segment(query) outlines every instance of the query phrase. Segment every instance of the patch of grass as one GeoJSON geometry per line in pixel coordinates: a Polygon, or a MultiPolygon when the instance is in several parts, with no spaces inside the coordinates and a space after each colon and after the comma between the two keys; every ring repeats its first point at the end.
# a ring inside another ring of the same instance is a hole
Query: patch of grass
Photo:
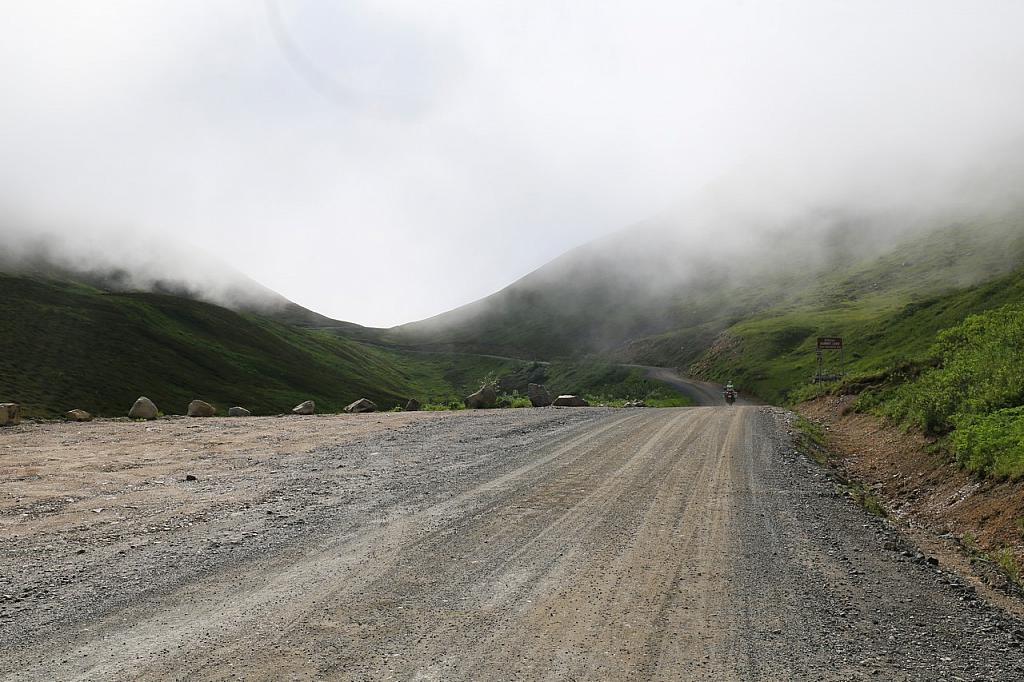
{"type": "Polygon", "coordinates": [[[529,408],[533,405],[527,397],[519,395],[518,391],[514,391],[510,394],[499,394],[497,398],[497,408],[529,408]]]}
{"type": "Polygon", "coordinates": [[[868,486],[858,483],[849,483],[845,486],[850,497],[860,506],[873,515],[883,518],[887,517],[887,512],[880,498],[868,486]]]}
{"type": "Polygon", "coordinates": [[[986,551],[982,549],[977,537],[968,530],[960,537],[960,545],[972,560],[979,560],[995,566],[1006,578],[1010,584],[1019,588],[1024,587],[1022,580],[1022,567],[1012,548],[1004,546],[990,551],[986,551]]]}
{"type": "Polygon", "coordinates": [[[439,403],[427,403],[422,405],[421,410],[426,411],[456,411],[466,409],[464,402],[461,400],[451,400],[451,401],[439,403]]]}
{"type": "Polygon", "coordinates": [[[1011,582],[1017,585],[1021,585],[1021,566],[1012,549],[1008,547],[1003,547],[990,554],[990,558],[997,564],[1011,582]]]}
{"type": "Polygon", "coordinates": [[[796,444],[797,448],[804,454],[820,464],[825,465],[829,463],[827,447],[827,441],[824,431],[821,426],[801,416],[797,416],[793,425],[797,433],[796,444]]]}

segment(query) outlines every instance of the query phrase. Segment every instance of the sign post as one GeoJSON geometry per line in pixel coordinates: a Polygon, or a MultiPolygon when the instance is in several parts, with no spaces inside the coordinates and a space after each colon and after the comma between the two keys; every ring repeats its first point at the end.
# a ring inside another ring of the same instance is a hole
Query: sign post
{"type": "Polygon", "coordinates": [[[842,337],[827,336],[829,337],[818,337],[816,347],[816,372],[812,382],[834,381],[841,379],[845,374],[845,361],[844,346],[842,337]],[[837,351],[839,355],[838,366],[831,366],[825,362],[824,351],[829,351],[830,355],[837,351]]]}

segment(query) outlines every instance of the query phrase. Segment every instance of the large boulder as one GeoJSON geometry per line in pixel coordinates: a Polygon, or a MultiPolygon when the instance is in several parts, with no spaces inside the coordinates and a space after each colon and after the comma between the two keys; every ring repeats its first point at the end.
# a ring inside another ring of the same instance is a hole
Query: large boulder
{"type": "Polygon", "coordinates": [[[414,398],[410,398],[405,407],[405,411],[419,411],[422,406],[420,402],[414,398]]]}
{"type": "Polygon", "coordinates": [[[584,399],[575,395],[560,395],[551,403],[555,406],[578,407],[584,407],[589,406],[589,403],[584,399]]]}
{"type": "Polygon", "coordinates": [[[376,404],[365,398],[360,398],[344,408],[344,411],[348,413],[360,413],[375,412],[377,408],[376,404]]]}
{"type": "Polygon", "coordinates": [[[528,397],[533,407],[542,407],[552,405],[552,398],[543,385],[529,382],[527,392],[528,397]]]}
{"type": "Polygon", "coordinates": [[[65,418],[70,421],[83,422],[91,421],[94,417],[90,413],[84,410],[75,408],[65,413],[65,418]]]}
{"type": "Polygon", "coordinates": [[[311,415],[315,414],[315,402],[312,400],[307,400],[292,408],[292,413],[299,415],[311,415]]]}
{"type": "Polygon", "coordinates": [[[238,406],[234,406],[229,409],[227,413],[229,417],[246,417],[251,416],[251,412],[245,408],[238,406]]]}
{"type": "Polygon", "coordinates": [[[143,419],[150,420],[155,419],[158,415],[158,411],[157,407],[149,398],[142,396],[137,399],[129,411],[128,416],[134,419],[143,419]]]}
{"type": "Polygon", "coordinates": [[[495,389],[490,386],[483,386],[481,389],[465,398],[465,404],[468,409],[485,409],[496,407],[497,395],[495,389]]]}
{"type": "Polygon", "coordinates": [[[10,426],[20,424],[20,407],[18,403],[0,403],[0,426],[10,426]]]}
{"type": "Polygon", "coordinates": [[[190,402],[187,409],[187,416],[192,417],[213,417],[216,413],[216,409],[208,403],[197,399],[190,402]]]}

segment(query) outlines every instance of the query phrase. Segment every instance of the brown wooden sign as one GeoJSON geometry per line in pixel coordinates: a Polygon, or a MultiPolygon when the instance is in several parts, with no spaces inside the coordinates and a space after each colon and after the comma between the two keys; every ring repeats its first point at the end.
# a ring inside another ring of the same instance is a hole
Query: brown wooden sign
{"type": "Polygon", "coordinates": [[[820,350],[841,350],[843,347],[843,339],[840,337],[817,337],[817,348],[820,350]]]}

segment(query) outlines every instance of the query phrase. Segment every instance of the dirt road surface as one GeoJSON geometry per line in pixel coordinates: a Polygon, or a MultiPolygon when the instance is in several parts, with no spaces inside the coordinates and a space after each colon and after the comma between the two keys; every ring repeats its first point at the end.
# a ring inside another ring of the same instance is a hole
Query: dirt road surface
{"type": "Polygon", "coordinates": [[[787,436],[787,414],[771,407],[740,406],[644,410],[550,408],[447,413],[22,425],[0,435],[0,678],[13,680],[236,679],[275,680],[1018,680],[1024,678],[1024,624],[976,597],[970,584],[912,555],[897,533],[850,502],[816,465],[795,452],[787,436]]]}
{"type": "MultiPolygon", "coordinates": [[[[707,406],[719,406],[726,405],[722,385],[689,378],[683,378],[672,368],[648,366],[638,366],[646,370],[646,378],[666,384],[677,390],[691,399],[696,405],[707,406]]],[[[736,401],[735,405],[747,405],[756,404],[749,397],[745,397],[741,394],[736,401]]]]}

